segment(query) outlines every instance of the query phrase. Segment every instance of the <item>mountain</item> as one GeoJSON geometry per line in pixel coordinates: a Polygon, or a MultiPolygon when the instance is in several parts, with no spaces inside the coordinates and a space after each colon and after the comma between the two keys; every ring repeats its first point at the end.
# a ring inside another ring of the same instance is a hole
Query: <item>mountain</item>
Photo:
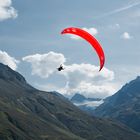
{"type": "Polygon", "coordinates": [[[71,99],[70,101],[75,105],[81,109],[82,110],[90,114],[92,114],[96,107],[100,105],[102,102],[103,104],[103,100],[99,98],[86,98],[85,96],[78,93],[76,93],[71,99]]]}
{"type": "Polygon", "coordinates": [[[77,103],[82,102],[86,100],[86,97],[78,93],[76,93],[71,99],[71,101],[77,103]]]}
{"type": "Polygon", "coordinates": [[[140,77],[137,77],[137,78],[124,86],[115,94],[110,97],[107,98],[103,104],[96,108],[94,115],[102,117],[111,118],[116,119],[125,124],[131,128],[138,132],[140,132],[140,77]]]}
{"type": "Polygon", "coordinates": [[[87,101],[100,101],[102,99],[96,98],[86,98],[85,96],[78,93],[76,93],[71,99],[72,102],[75,103],[79,103],[87,101]]]}
{"type": "Polygon", "coordinates": [[[70,101],[58,93],[56,92],[46,92],[35,89],[26,82],[25,78],[18,73],[14,71],[7,66],[0,64],[0,140],[133,140],[131,139],[140,140],[140,135],[124,125],[120,123],[105,119],[101,119],[89,116],[71,103],[70,101]]]}

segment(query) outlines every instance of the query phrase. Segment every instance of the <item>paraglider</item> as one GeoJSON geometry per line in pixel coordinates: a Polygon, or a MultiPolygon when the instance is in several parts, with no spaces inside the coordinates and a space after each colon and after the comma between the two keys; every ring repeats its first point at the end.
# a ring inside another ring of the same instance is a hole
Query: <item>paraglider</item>
{"type": "Polygon", "coordinates": [[[64,68],[62,64],[61,63],[60,67],[57,68],[58,71],[64,70],[64,68]]]}
{"type": "Polygon", "coordinates": [[[104,52],[99,42],[90,34],[84,30],[80,29],[81,28],[69,27],[71,28],[67,28],[62,31],[61,34],[72,34],[77,35],[89,42],[95,50],[98,55],[100,62],[100,68],[99,70],[100,72],[103,67],[105,62],[105,57],[104,52]]]}

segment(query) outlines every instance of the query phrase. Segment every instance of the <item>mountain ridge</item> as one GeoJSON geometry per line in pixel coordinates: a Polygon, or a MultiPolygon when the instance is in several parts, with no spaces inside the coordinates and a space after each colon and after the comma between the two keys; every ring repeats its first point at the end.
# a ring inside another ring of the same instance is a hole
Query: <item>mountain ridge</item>
{"type": "Polygon", "coordinates": [[[0,78],[0,139],[5,140],[65,140],[109,140],[107,139],[116,140],[133,140],[131,139],[140,140],[140,135],[122,124],[110,120],[97,118],[96,117],[92,117],[88,115],[75,106],[67,99],[58,93],[50,92],[46,92],[35,89],[22,79],[18,78],[22,75],[17,74],[10,68],[2,64],[1,63],[0,78]],[[2,70],[7,71],[7,75],[3,74],[2,70]],[[8,72],[9,76],[7,78],[8,72]]]}
{"type": "Polygon", "coordinates": [[[99,117],[111,118],[116,119],[125,124],[131,128],[138,132],[140,132],[140,76],[137,77],[137,78],[124,85],[118,92],[110,97],[107,98],[103,104],[96,108],[95,112],[94,110],[94,115],[98,116],[99,117]]]}
{"type": "Polygon", "coordinates": [[[100,101],[102,99],[98,98],[86,98],[85,96],[78,93],[76,93],[73,97],[72,95],[71,101],[77,103],[75,102],[79,103],[78,102],[91,101],[100,101]]]}
{"type": "Polygon", "coordinates": [[[82,95],[78,93],[76,93],[70,100],[72,103],[78,107],[83,111],[87,112],[88,114],[92,114],[96,107],[100,105],[103,101],[102,99],[98,98],[88,98],[83,95],[82,95]]]}

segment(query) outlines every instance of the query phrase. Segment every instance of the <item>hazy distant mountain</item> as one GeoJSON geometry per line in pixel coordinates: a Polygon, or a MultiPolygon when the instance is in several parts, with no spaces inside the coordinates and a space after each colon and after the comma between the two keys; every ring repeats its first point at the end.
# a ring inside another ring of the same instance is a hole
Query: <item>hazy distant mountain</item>
{"type": "Polygon", "coordinates": [[[77,106],[82,110],[88,112],[86,113],[92,114],[96,107],[100,105],[102,102],[103,104],[103,100],[99,98],[87,98],[84,96],[78,93],[77,93],[71,98],[71,102],[77,106]]]}
{"type": "Polygon", "coordinates": [[[85,96],[78,93],[76,93],[71,99],[72,102],[75,103],[80,103],[86,101],[100,101],[102,99],[96,98],[86,98],[85,96]]]}
{"type": "Polygon", "coordinates": [[[137,78],[124,86],[118,92],[112,96],[106,99],[105,102],[96,109],[94,114],[101,117],[107,117],[114,118],[122,122],[130,127],[136,131],[140,132],[140,77],[137,77],[137,78]]]}
{"type": "Polygon", "coordinates": [[[58,93],[54,92],[46,92],[40,91],[30,86],[26,81],[23,76],[16,72],[12,70],[7,66],[0,64],[0,140],[133,140],[140,140],[140,135],[136,133],[127,127],[119,123],[104,119],[100,119],[93,117],[89,116],[75,106],[69,101],[64,97],[58,93]]]}
{"type": "Polygon", "coordinates": [[[77,103],[82,102],[86,100],[85,96],[82,95],[78,93],[76,93],[71,99],[72,102],[77,103]]]}

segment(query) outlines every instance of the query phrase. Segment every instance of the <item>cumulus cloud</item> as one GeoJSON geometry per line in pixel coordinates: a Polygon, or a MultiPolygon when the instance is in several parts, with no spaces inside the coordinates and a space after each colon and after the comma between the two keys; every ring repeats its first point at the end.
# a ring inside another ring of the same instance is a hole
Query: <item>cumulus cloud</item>
{"type": "MultiPolygon", "coordinates": [[[[98,34],[98,30],[95,28],[89,28],[83,27],[85,28],[81,28],[86,31],[92,35],[97,35],[98,34]]],[[[71,39],[77,40],[81,39],[79,36],[75,35],[69,35],[71,39]]]]}
{"type": "Polygon", "coordinates": [[[0,50],[0,63],[2,63],[9,66],[11,69],[16,70],[17,68],[17,64],[20,62],[17,60],[13,57],[12,57],[6,52],[0,50]]]}
{"type": "Polygon", "coordinates": [[[15,7],[12,7],[12,1],[10,0],[0,0],[0,21],[2,21],[6,19],[12,18],[16,18],[18,14],[17,15],[17,11],[13,8],[15,7]]]}
{"type": "Polygon", "coordinates": [[[52,52],[50,52],[46,54],[38,54],[30,55],[22,58],[24,59],[21,60],[31,63],[32,67],[32,73],[33,75],[37,75],[43,78],[45,78],[49,77],[52,73],[56,72],[56,68],[60,66],[59,65],[65,62],[66,60],[66,59],[63,54],[52,52]]]}
{"type": "Polygon", "coordinates": [[[132,37],[128,32],[124,32],[121,37],[126,40],[128,40],[132,38],[132,37]]]}
{"type": "Polygon", "coordinates": [[[67,81],[65,88],[65,93],[64,91],[60,91],[63,92],[65,94],[69,95],[69,96],[74,94],[78,92],[84,95],[86,95],[86,97],[98,97],[100,96],[102,98],[107,96],[113,93],[114,91],[114,86],[108,83],[114,79],[114,72],[107,69],[108,68],[103,68],[101,72],[99,72],[99,67],[89,64],[73,64],[71,65],[65,66],[66,69],[65,70],[63,73],[59,73],[66,77],[67,81]]]}
{"type": "Polygon", "coordinates": [[[26,56],[22,60],[31,63],[32,69],[32,74],[40,76],[42,78],[49,78],[49,76],[58,75],[64,79],[65,77],[65,85],[62,87],[58,87],[57,83],[54,84],[50,83],[46,84],[48,85],[43,85],[37,86],[44,90],[53,91],[55,90],[59,92],[68,97],[69,97],[78,92],[79,93],[84,95],[87,97],[98,97],[103,98],[112,94],[116,91],[116,85],[115,85],[111,83],[114,78],[114,72],[106,68],[104,68],[99,73],[99,66],[95,66],[90,64],[86,64],[82,63],[83,64],[77,64],[65,65],[64,64],[66,61],[66,59],[63,54],[59,53],[51,52],[44,54],[37,54],[26,56]],[[64,71],[59,72],[55,69],[61,64],[64,65],[65,69],[64,71]]]}

